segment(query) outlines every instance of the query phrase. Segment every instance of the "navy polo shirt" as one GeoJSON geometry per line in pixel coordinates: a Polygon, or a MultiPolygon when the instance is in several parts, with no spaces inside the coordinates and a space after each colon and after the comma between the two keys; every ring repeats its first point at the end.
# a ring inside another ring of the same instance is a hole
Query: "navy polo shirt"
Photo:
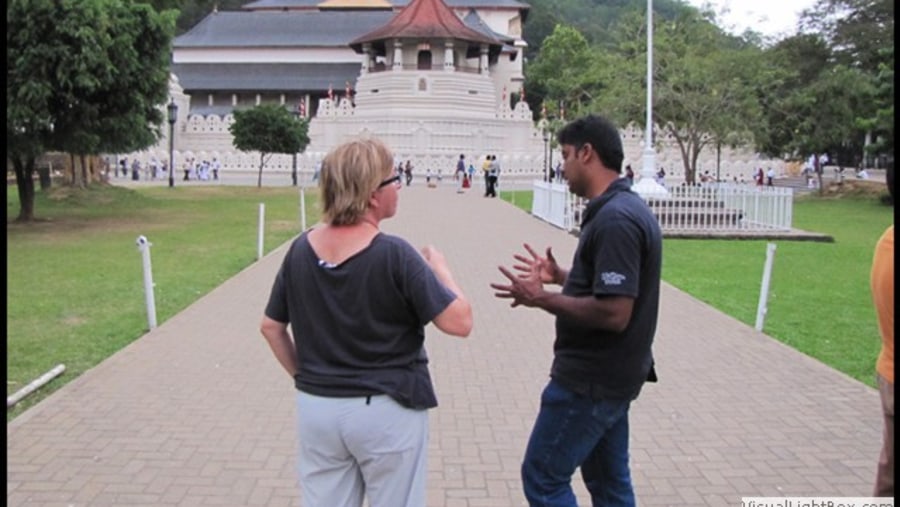
{"type": "Polygon", "coordinates": [[[627,296],[635,299],[631,318],[624,332],[590,328],[562,317],[556,318],[556,336],[551,377],[569,389],[596,399],[633,399],[637,397],[643,384],[648,378],[653,362],[651,347],[657,324],[660,289],[662,237],[657,219],[640,196],[631,191],[627,179],[618,179],[602,194],[592,199],[586,206],[578,245],[562,293],[569,296],[584,297],[627,296]]]}

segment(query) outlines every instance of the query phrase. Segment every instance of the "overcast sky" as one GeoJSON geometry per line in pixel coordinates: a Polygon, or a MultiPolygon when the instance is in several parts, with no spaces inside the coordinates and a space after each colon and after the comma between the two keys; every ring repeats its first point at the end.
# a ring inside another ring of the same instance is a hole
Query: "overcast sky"
{"type": "Polygon", "coordinates": [[[801,11],[814,5],[816,0],[687,0],[688,4],[700,7],[708,1],[712,5],[721,26],[734,33],[742,33],[745,29],[750,28],[763,34],[772,36],[784,33],[791,34],[795,31],[795,27],[801,11]],[[723,7],[731,11],[724,15],[718,14],[723,7]]]}

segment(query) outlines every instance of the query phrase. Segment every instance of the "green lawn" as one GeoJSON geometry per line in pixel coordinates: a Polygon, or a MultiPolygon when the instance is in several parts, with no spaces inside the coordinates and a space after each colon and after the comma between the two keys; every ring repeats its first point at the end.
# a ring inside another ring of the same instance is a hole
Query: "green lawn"
{"type": "MultiPolygon", "coordinates": [[[[49,193],[37,192],[35,211],[41,222],[28,226],[7,222],[7,392],[8,396],[60,363],[65,364],[67,373],[38,392],[31,395],[7,412],[8,420],[145,333],[148,328],[143,281],[142,257],[135,243],[140,234],[151,241],[151,255],[158,325],[257,260],[259,204],[265,203],[264,253],[270,251],[299,232],[299,201],[297,188],[211,187],[149,187],[136,190],[110,186],[96,186],[82,192],[60,187],[49,193]]],[[[14,185],[7,188],[7,217],[16,217],[20,208],[14,185]]],[[[307,192],[307,223],[315,222],[315,193],[307,192]]]]}
{"type": "MultiPolygon", "coordinates": [[[[829,198],[804,197],[795,199],[793,212],[795,228],[824,233],[832,236],[836,242],[777,241],[764,328],[765,333],[869,385],[874,387],[874,363],[881,345],[869,287],[869,274],[874,246],[886,227],[893,223],[893,208],[882,204],[875,197],[829,198]]],[[[666,239],[664,243],[663,278],[667,282],[753,327],[755,323],[768,241],[746,240],[706,240],[666,239]]],[[[515,204],[529,210],[531,199],[518,191],[515,204]]],[[[508,194],[501,197],[512,200],[508,194]]]]}

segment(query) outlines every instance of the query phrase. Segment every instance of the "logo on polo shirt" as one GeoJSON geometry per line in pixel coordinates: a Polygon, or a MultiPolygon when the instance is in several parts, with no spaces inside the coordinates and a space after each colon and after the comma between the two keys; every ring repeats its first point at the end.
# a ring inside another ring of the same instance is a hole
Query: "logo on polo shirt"
{"type": "Polygon", "coordinates": [[[600,274],[604,285],[609,286],[617,286],[622,284],[626,279],[625,275],[619,273],[613,272],[605,272],[600,274]]]}

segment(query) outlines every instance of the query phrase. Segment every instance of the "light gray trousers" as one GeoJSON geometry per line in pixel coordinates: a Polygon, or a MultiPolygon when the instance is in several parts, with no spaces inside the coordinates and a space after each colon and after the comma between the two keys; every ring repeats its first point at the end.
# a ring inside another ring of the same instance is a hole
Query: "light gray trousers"
{"type": "Polygon", "coordinates": [[[368,497],[368,507],[425,507],[427,463],[428,411],[407,409],[386,395],[346,398],[321,397],[298,391],[297,397],[299,448],[298,465],[303,507],[362,507],[364,497],[368,497]]]}

